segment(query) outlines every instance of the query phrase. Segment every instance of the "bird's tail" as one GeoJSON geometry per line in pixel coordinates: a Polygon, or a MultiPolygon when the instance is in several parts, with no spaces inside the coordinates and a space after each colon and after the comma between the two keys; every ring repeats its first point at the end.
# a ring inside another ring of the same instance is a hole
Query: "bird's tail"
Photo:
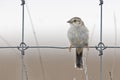
{"type": "Polygon", "coordinates": [[[82,58],[83,54],[83,49],[81,48],[76,48],[76,67],[79,68],[83,68],[83,62],[82,58]]]}

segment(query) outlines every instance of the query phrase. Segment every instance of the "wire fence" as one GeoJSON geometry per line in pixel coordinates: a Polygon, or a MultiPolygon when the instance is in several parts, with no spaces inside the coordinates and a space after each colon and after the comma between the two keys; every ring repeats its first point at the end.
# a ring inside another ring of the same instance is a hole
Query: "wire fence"
{"type": "MultiPolygon", "coordinates": [[[[36,46],[26,46],[28,45],[21,47],[23,46],[0,46],[0,49],[15,48],[18,49],[23,48],[25,50],[31,48],[48,48],[61,49],[68,49],[69,47],[67,46],[48,46],[50,45],[46,46],[38,46],[40,45],[36,46]]],[[[94,48],[99,50],[99,48],[105,49],[110,48],[120,48],[120,46],[113,46],[115,45],[111,46],[105,46],[98,45],[94,46],[88,46],[88,48],[94,48]]],[[[87,48],[85,47],[81,47],[83,46],[79,47],[71,47],[72,48],[87,48]]]]}
{"type": "MultiPolygon", "coordinates": [[[[24,74],[25,72],[26,80],[28,80],[28,76],[26,68],[24,61],[25,50],[29,49],[30,48],[38,48],[39,55],[40,55],[40,51],[39,48],[44,48],[59,49],[67,49],[70,47],[66,46],[50,46],[52,45],[48,46],[50,45],[44,46],[39,45],[35,31],[34,27],[32,21],[32,19],[30,15],[29,9],[27,7],[29,18],[30,16],[30,20],[31,22],[32,28],[34,31],[33,31],[36,42],[36,45],[34,46],[25,44],[24,39],[24,10],[25,0],[21,0],[22,2],[21,6],[22,4],[22,38],[21,36],[22,40],[19,46],[9,46],[11,45],[7,46],[0,46],[0,49],[5,49],[12,48],[19,49],[17,50],[21,51],[21,55],[22,69],[22,80],[24,80],[24,74]]],[[[102,65],[102,60],[103,50],[107,49],[108,48],[120,48],[120,46],[115,45],[118,44],[116,42],[114,46],[113,44],[113,46],[109,46],[108,44],[108,46],[103,43],[102,40],[102,14],[103,12],[102,11],[103,7],[102,9],[103,1],[104,0],[100,0],[100,5],[99,3],[100,7],[100,43],[99,41],[98,45],[94,46],[95,45],[91,46],[87,46],[90,48],[93,48],[99,51],[100,61],[100,80],[103,80],[103,76],[102,72],[103,74],[102,65]]],[[[45,80],[44,69],[42,62],[42,60],[41,56],[39,56],[40,58],[40,63],[42,64],[41,67],[42,65],[43,80],[45,80]]],[[[111,79],[112,80],[112,76],[111,78],[112,75],[110,71],[110,75],[111,79]]],[[[71,48],[75,48],[77,47],[73,47],[71,48]]],[[[116,37],[115,39],[118,40],[116,39],[117,37],[117,35],[116,37]]],[[[83,48],[87,48],[85,47],[83,47],[83,48]]],[[[79,47],[81,48],[81,47],[83,46],[79,47]]]]}

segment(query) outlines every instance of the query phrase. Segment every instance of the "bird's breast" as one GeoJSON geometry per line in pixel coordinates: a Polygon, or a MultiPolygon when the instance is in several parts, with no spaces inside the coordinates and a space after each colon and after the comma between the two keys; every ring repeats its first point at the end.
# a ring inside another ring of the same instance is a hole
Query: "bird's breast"
{"type": "Polygon", "coordinates": [[[82,46],[80,45],[84,44],[84,41],[85,43],[87,39],[88,41],[88,34],[84,28],[77,28],[71,27],[68,31],[68,35],[69,41],[70,41],[72,45],[77,46],[82,46]]]}

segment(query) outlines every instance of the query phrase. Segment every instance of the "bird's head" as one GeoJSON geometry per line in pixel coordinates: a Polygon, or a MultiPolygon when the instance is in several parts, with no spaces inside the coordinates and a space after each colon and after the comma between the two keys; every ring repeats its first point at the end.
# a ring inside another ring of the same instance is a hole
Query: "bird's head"
{"type": "Polygon", "coordinates": [[[84,25],[83,20],[82,22],[81,18],[77,17],[73,17],[73,18],[66,22],[69,23],[71,25],[76,27],[84,25]]]}

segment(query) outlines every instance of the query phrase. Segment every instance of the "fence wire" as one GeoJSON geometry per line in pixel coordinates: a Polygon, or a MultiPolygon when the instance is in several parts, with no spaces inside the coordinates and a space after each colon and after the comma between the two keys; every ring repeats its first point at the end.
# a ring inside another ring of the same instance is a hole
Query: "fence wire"
{"type": "MultiPolygon", "coordinates": [[[[27,49],[32,48],[47,48],[60,49],[68,49],[70,47],[66,46],[48,46],[50,45],[46,46],[41,46],[37,45],[39,46],[27,46],[23,47],[23,48],[27,49]]],[[[120,46],[116,46],[112,45],[114,46],[106,46],[102,47],[96,46],[88,46],[88,48],[96,48],[94,49],[101,48],[106,48],[104,49],[111,48],[120,48],[120,46]]],[[[0,49],[15,48],[17,49],[22,48],[22,47],[23,46],[0,46],[0,49]]],[[[85,47],[71,47],[74,48],[87,48],[85,47]]]]}
{"type": "MultiPolygon", "coordinates": [[[[35,46],[37,45],[33,46],[35,45],[31,46],[29,44],[29,46],[25,44],[24,39],[24,8],[25,0],[21,0],[22,2],[21,6],[22,4],[22,41],[19,46],[9,46],[11,45],[7,46],[0,46],[0,49],[5,49],[12,48],[19,49],[17,50],[21,51],[22,58],[21,56],[22,62],[22,73],[23,71],[22,76],[22,80],[24,80],[23,75],[25,71],[26,73],[25,77],[26,75],[26,80],[28,80],[28,76],[26,68],[23,57],[25,53],[25,49],[26,50],[30,48],[43,48],[44,50],[44,48],[59,49],[67,49],[70,47],[66,46],[50,46],[52,45],[48,46],[50,45],[44,46],[39,45],[35,46]]],[[[102,69],[102,60],[103,50],[107,49],[108,48],[120,48],[120,46],[117,46],[116,44],[112,46],[106,45],[102,42],[102,12],[103,14],[102,10],[103,0],[100,0],[100,5],[99,3],[100,7],[100,43],[97,44],[99,45],[93,46],[87,46],[90,48],[94,48],[99,51],[100,61],[100,80],[103,80],[103,75],[102,72],[103,74],[102,69]]],[[[38,43],[36,35],[35,36],[35,38],[37,43],[38,45],[38,43]]],[[[87,48],[82,46],[81,46],[78,48],[87,48]]],[[[33,31],[34,35],[35,33],[35,31],[33,31]]],[[[32,27],[33,27],[33,23],[32,22],[32,27]]],[[[32,21],[31,16],[30,18],[31,20],[32,21]]],[[[77,47],[73,47],[71,48],[75,48],[77,47]]],[[[111,77],[111,72],[110,75],[111,77]]],[[[30,16],[30,13],[29,15],[30,16]]],[[[117,39],[117,36],[116,37],[117,39]]]]}

